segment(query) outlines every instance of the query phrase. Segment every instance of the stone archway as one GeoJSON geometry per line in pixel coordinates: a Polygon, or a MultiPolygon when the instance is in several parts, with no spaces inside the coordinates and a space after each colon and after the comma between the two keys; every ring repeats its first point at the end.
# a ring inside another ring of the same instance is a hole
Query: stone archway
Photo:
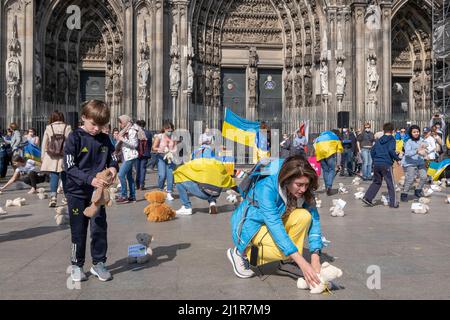
{"type": "Polygon", "coordinates": [[[88,2],[79,0],[69,3],[57,0],[41,2],[37,10],[36,25],[35,61],[40,68],[42,90],[36,92],[37,107],[46,114],[56,109],[63,111],[72,125],[77,125],[79,107],[82,102],[80,96],[80,73],[84,70],[94,70],[104,72],[105,82],[105,100],[111,108],[112,122],[122,113],[123,91],[123,28],[121,5],[114,0],[110,1],[92,1],[88,2]],[[81,11],[81,29],[73,28],[69,29],[66,22],[68,14],[67,9],[69,5],[77,5],[81,11]]]}
{"type": "Polygon", "coordinates": [[[392,46],[391,50],[392,90],[392,120],[399,125],[405,125],[407,119],[422,126],[427,125],[431,116],[432,108],[432,99],[431,84],[432,80],[431,41],[431,8],[426,3],[417,1],[410,1],[401,3],[397,3],[395,7],[395,12],[392,19],[392,46]]]}

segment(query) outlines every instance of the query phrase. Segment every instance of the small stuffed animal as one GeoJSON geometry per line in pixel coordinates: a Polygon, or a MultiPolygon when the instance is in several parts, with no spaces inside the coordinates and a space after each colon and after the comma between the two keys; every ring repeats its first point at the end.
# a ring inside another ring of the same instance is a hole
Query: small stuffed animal
{"type": "Polygon", "coordinates": [[[422,197],[420,198],[419,199],[419,203],[424,204],[428,204],[432,201],[431,200],[430,198],[422,197]]]}
{"type": "Polygon", "coordinates": [[[411,207],[412,212],[416,214],[425,214],[429,213],[430,208],[429,207],[427,204],[417,203],[413,203],[411,207]]]}
{"type": "Polygon", "coordinates": [[[432,191],[438,192],[442,192],[443,190],[443,189],[440,185],[432,184],[430,187],[432,191]]]}
{"type": "Polygon", "coordinates": [[[362,180],[360,177],[356,177],[352,180],[352,184],[356,186],[360,185],[360,184],[362,180]]]}
{"type": "Polygon", "coordinates": [[[144,212],[147,216],[148,221],[158,222],[162,222],[170,220],[174,218],[176,214],[174,210],[170,206],[165,203],[166,197],[166,192],[155,190],[157,191],[152,191],[145,194],[145,199],[149,202],[148,206],[144,208],[144,212]]]}
{"type": "Polygon", "coordinates": [[[315,200],[316,204],[316,208],[321,208],[322,200],[318,197],[316,197],[315,200]]]}
{"type": "Polygon", "coordinates": [[[354,197],[357,201],[358,200],[363,198],[365,193],[363,192],[358,192],[354,194],[354,197]]]}
{"type": "Polygon", "coordinates": [[[348,192],[346,188],[345,188],[343,183],[339,183],[339,191],[338,189],[339,194],[347,194],[348,192]]]}
{"type": "Polygon", "coordinates": [[[308,285],[303,277],[299,278],[297,282],[297,287],[300,289],[310,289],[310,294],[319,294],[326,290],[326,289],[330,290],[332,287],[331,281],[342,276],[343,274],[342,270],[332,265],[327,262],[323,262],[321,268],[320,272],[318,276],[321,281],[320,284],[313,287],[308,285]]]}
{"type": "Polygon", "coordinates": [[[336,217],[343,217],[345,214],[343,210],[346,204],[346,202],[341,199],[333,199],[332,201],[333,205],[330,209],[329,211],[331,212],[331,216],[336,217]]]}
{"type": "Polygon", "coordinates": [[[5,207],[17,206],[19,207],[23,206],[26,202],[26,199],[24,198],[16,198],[13,200],[7,200],[6,203],[5,207]]]}
{"type": "Polygon", "coordinates": [[[233,190],[230,189],[225,192],[228,194],[228,195],[226,199],[229,203],[235,204],[241,201],[242,199],[238,193],[233,190]]]}
{"type": "Polygon", "coordinates": [[[163,160],[167,160],[168,164],[171,164],[173,162],[174,158],[174,156],[172,152],[166,147],[164,151],[164,155],[165,153],[163,160]]]}
{"type": "Polygon", "coordinates": [[[113,182],[113,173],[108,169],[106,169],[101,172],[97,173],[96,178],[102,179],[108,183],[108,186],[103,187],[99,188],[96,188],[92,196],[91,201],[91,205],[84,210],[84,215],[91,218],[96,214],[100,206],[106,205],[111,207],[112,203],[110,194],[108,188],[113,182]]]}
{"type": "Polygon", "coordinates": [[[363,187],[359,187],[355,190],[357,190],[357,192],[365,192],[365,188],[363,187]]]}
{"type": "Polygon", "coordinates": [[[153,254],[152,248],[150,247],[150,243],[155,240],[154,239],[151,235],[144,233],[140,233],[135,236],[138,242],[138,243],[146,247],[146,254],[143,256],[136,257],[128,256],[127,260],[129,264],[135,263],[142,264],[148,262],[150,258],[153,254]]]}
{"type": "Polygon", "coordinates": [[[6,212],[1,206],[0,209],[0,215],[4,215],[7,214],[7,210],[6,212]]]}
{"type": "Polygon", "coordinates": [[[58,207],[56,208],[55,209],[56,213],[55,218],[54,216],[57,225],[61,225],[68,224],[69,222],[69,216],[67,207],[58,207]]]}
{"type": "Polygon", "coordinates": [[[429,197],[433,192],[434,191],[430,188],[424,188],[423,191],[425,197],[429,197]]]}
{"type": "Polygon", "coordinates": [[[37,191],[37,195],[40,200],[42,200],[47,199],[48,195],[45,193],[45,189],[43,188],[39,188],[37,191]]]}
{"type": "Polygon", "coordinates": [[[446,202],[446,203],[450,204],[450,195],[447,195],[446,202]]]}

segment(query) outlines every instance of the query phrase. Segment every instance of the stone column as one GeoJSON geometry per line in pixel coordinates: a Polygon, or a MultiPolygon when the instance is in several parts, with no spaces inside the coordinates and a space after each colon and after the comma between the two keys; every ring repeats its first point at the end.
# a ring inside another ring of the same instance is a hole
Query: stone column
{"type": "Polygon", "coordinates": [[[134,54],[133,56],[134,49],[133,45],[134,31],[133,20],[134,22],[134,7],[130,4],[125,10],[125,17],[124,40],[123,38],[124,46],[123,50],[124,52],[122,73],[123,75],[122,79],[123,93],[122,108],[121,112],[132,117],[135,115],[133,113],[135,97],[133,93],[135,85],[134,60],[134,54]]]}
{"type": "Polygon", "coordinates": [[[189,53],[190,47],[188,43],[189,35],[189,28],[187,19],[188,7],[190,0],[177,0],[173,2],[175,2],[178,6],[179,18],[179,38],[178,43],[181,50],[180,64],[181,70],[181,87],[180,94],[178,100],[178,108],[177,112],[178,122],[178,129],[189,129],[188,95],[187,88],[187,68],[189,57],[189,53]]]}
{"type": "Polygon", "coordinates": [[[361,125],[361,123],[365,121],[365,71],[365,56],[364,52],[365,42],[365,25],[364,23],[365,3],[357,1],[353,3],[352,8],[355,23],[354,30],[354,43],[355,45],[353,53],[354,57],[353,61],[354,71],[353,77],[348,77],[351,78],[353,83],[352,98],[356,106],[356,110],[355,119],[357,119],[355,126],[357,127],[361,125]]]}
{"type": "Polygon", "coordinates": [[[22,116],[22,129],[32,128],[33,107],[35,103],[34,98],[34,79],[35,79],[34,62],[34,1],[24,1],[24,23],[23,60],[23,72],[22,70],[23,78],[23,111],[21,112],[22,116]]]}
{"type": "Polygon", "coordinates": [[[21,128],[20,118],[20,114],[22,110],[21,105],[23,94],[22,88],[24,75],[23,72],[23,41],[19,41],[18,23],[18,12],[11,10],[10,15],[6,17],[6,22],[7,26],[6,31],[9,35],[6,39],[7,44],[5,65],[6,93],[7,98],[6,101],[6,123],[16,122],[21,128]]]}
{"type": "Polygon", "coordinates": [[[161,129],[163,117],[163,109],[164,73],[163,75],[164,67],[164,58],[163,54],[164,46],[163,47],[164,41],[163,26],[164,18],[164,10],[163,6],[164,2],[161,0],[156,0],[155,15],[155,38],[154,36],[155,42],[155,66],[154,70],[153,83],[155,84],[154,91],[154,102],[151,104],[155,107],[152,109],[155,113],[151,114],[152,121],[151,129],[157,130],[161,129]]]}
{"type": "Polygon", "coordinates": [[[382,103],[383,105],[381,109],[382,114],[381,119],[383,119],[383,124],[391,119],[392,112],[391,97],[391,50],[391,17],[392,5],[391,0],[383,0],[380,5],[381,5],[382,17],[382,49],[383,47],[382,58],[381,64],[382,70],[381,74],[382,90],[381,94],[382,96],[382,103]]]}
{"type": "MultiPolygon", "coordinates": [[[[329,60],[326,62],[328,65],[328,69],[334,71],[336,66],[335,58],[337,54],[337,39],[338,27],[336,22],[337,8],[335,7],[330,7],[327,11],[327,34],[329,39],[330,39],[329,43],[330,47],[329,47],[331,55],[328,57],[328,42],[326,47],[324,47],[322,53],[322,59],[329,60]]],[[[338,103],[336,98],[335,81],[335,77],[334,72],[329,72],[329,92],[326,97],[323,97],[324,111],[325,130],[328,130],[332,128],[335,128],[337,124],[334,120],[337,119],[337,112],[341,111],[338,107],[338,103]]],[[[325,46],[325,43],[322,44],[325,46]]]]}

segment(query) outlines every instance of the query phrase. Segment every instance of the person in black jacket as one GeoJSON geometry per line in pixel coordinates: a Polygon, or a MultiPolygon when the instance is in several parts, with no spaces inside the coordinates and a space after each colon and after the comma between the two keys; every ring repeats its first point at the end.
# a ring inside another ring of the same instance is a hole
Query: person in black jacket
{"type": "Polygon", "coordinates": [[[348,130],[348,128],[343,128],[341,136],[341,139],[344,149],[341,160],[341,165],[342,169],[340,175],[343,176],[346,168],[348,173],[350,177],[354,175],[353,161],[356,153],[356,137],[354,133],[348,130]]]}
{"type": "Polygon", "coordinates": [[[400,159],[396,152],[396,142],[393,136],[394,126],[390,123],[383,124],[384,135],[379,139],[375,143],[371,150],[371,154],[374,165],[374,178],[372,183],[362,199],[364,203],[370,206],[373,206],[372,200],[374,199],[380,188],[384,177],[387,185],[389,196],[389,207],[394,208],[398,208],[399,206],[396,196],[393,176],[392,167],[394,161],[400,161],[400,159]]]}
{"type": "Polygon", "coordinates": [[[65,193],[68,203],[70,222],[72,245],[71,264],[72,262],[71,279],[76,282],[87,280],[83,270],[88,227],[90,223],[91,251],[93,266],[89,271],[103,282],[113,278],[105,267],[107,247],[107,227],[105,206],[100,207],[97,213],[90,219],[83,214],[85,208],[89,206],[95,188],[107,186],[107,182],[96,177],[97,173],[109,168],[115,179],[118,168],[117,159],[114,153],[115,149],[108,135],[102,132],[102,128],[110,121],[110,110],[104,102],[96,100],[90,100],[82,107],[81,118],[85,124],[68,135],[64,148],[64,164],[67,177],[65,193]]]}

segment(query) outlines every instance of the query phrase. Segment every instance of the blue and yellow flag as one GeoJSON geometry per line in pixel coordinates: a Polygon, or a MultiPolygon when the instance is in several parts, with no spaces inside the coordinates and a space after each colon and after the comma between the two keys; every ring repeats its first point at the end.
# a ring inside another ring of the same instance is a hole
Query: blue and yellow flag
{"type": "Polygon", "coordinates": [[[260,123],[258,122],[248,120],[240,117],[234,113],[228,108],[225,108],[225,115],[222,130],[222,134],[224,138],[231,140],[238,143],[243,144],[250,147],[255,147],[256,141],[256,135],[260,128],[260,123]]]}
{"type": "Polygon", "coordinates": [[[26,159],[30,159],[40,163],[41,161],[41,151],[39,147],[31,143],[28,143],[24,148],[24,156],[26,159]]]}
{"type": "Polygon", "coordinates": [[[432,177],[433,181],[437,181],[441,175],[450,164],[450,159],[446,159],[440,162],[431,162],[429,163],[429,167],[427,171],[427,174],[432,177]]]}
{"type": "Polygon", "coordinates": [[[325,159],[338,152],[341,153],[343,152],[343,147],[341,142],[339,138],[336,134],[331,131],[326,131],[321,133],[314,144],[315,151],[316,155],[316,160],[319,161],[325,159]]]}
{"type": "Polygon", "coordinates": [[[230,188],[236,186],[235,181],[228,172],[223,162],[212,158],[199,158],[190,161],[179,167],[174,171],[174,179],[175,183],[181,183],[187,181],[193,181],[198,183],[207,184],[222,188],[230,188]]]}

